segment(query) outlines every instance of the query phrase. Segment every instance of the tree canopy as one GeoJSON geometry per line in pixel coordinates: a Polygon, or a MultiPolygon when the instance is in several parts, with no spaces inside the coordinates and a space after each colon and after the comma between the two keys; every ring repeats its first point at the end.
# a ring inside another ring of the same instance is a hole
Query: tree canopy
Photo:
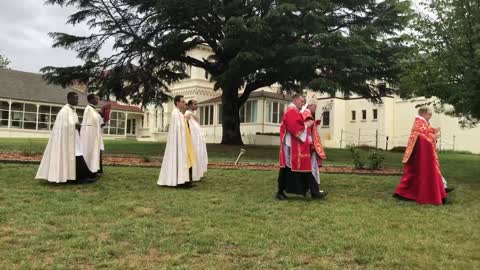
{"type": "Polygon", "coordinates": [[[468,126],[475,125],[480,118],[480,2],[476,0],[437,0],[422,3],[425,11],[420,13],[414,21],[414,31],[412,35],[412,40],[416,46],[407,63],[407,72],[402,76],[401,91],[403,96],[407,97],[416,96],[437,97],[440,101],[440,105],[449,104],[453,106],[452,111],[446,107],[446,112],[462,118],[460,123],[468,126]]]}
{"type": "MultiPolygon", "coordinates": [[[[62,47],[76,51],[85,64],[71,67],[46,67],[42,69],[44,76],[49,82],[64,85],[77,81],[86,83],[91,90],[103,96],[113,95],[122,100],[128,99],[139,104],[160,103],[166,100],[168,93],[168,86],[184,78],[187,65],[198,67],[210,73],[216,90],[222,90],[223,135],[222,144],[241,144],[239,109],[254,90],[277,83],[286,91],[298,91],[309,89],[322,92],[342,91],[347,94],[355,93],[377,101],[380,95],[376,83],[380,80],[396,86],[401,69],[400,61],[405,49],[403,37],[398,34],[404,29],[410,18],[410,2],[397,0],[157,0],[47,0],[48,4],[77,6],[78,11],[69,17],[68,24],[87,23],[93,32],[86,36],[77,36],[66,33],[51,33],[55,47],[62,47]],[[200,45],[208,46],[213,52],[209,58],[197,59],[189,56],[187,52],[200,45]],[[114,53],[107,57],[99,57],[99,51],[109,40],[113,40],[114,53]]],[[[386,89],[387,94],[394,89],[386,89]]]]}

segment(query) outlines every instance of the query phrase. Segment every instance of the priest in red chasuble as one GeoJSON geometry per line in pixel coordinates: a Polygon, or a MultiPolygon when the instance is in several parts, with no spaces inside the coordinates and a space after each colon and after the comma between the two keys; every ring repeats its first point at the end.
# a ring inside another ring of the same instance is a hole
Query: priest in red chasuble
{"type": "Polygon", "coordinates": [[[404,168],[404,174],[400,183],[395,190],[394,197],[405,200],[413,200],[420,204],[432,204],[439,205],[446,202],[446,192],[442,177],[441,171],[436,149],[436,141],[439,128],[434,128],[430,126],[429,121],[432,116],[432,111],[427,108],[420,108],[418,114],[415,119],[406,150],[403,158],[404,168]]]}
{"type": "Polygon", "coordinates": [[[318,132],[318,127],[320,124],[320,120],[315,120],[316,104],[310,104],[303,110],[302,114],[305,121],[314,121],[314,123],[311,127],[307,129],[308,140],[310,144],[312,174],[317,184],[317,191],[321,194],[326,195],[328,192],[320,191],[318,187],[320,184],[320,175],[319,170],[322,165],[323,160],[327,158],[322,144],[320,136],[318,132]]]}
{"type": "Polygon", "coordinates": [[[324,196],[318,193],[318,187],[312,173],[310,145],[307,134],[307,129],[313,126],[314,121],[305,121],[301,112],[302,107],[305,103],[304,97],[298,94],[293,96],[292,102],[287,108],[284,114],[280,128],[280,170],[278,180],[278,190],[276,195],[276,199],[283,200],[287,198],[284,192],[302,195],[306,196],[307,190],[311,191],[312,198],[320,198],[324,196]]]}

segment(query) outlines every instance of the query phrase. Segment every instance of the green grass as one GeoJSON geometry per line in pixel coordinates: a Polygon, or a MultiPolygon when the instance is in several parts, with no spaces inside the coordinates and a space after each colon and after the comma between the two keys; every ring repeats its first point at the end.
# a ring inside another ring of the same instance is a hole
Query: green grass
{"type": "MultiPolygon", "coordinates": [[[[241,159],[242,162],[270,163],[278,163],[278,146],[258,146],[254,145],[236,146],[231,146],[216,144],[208,144],[207,147],[210,161],[228,161],[233,162],[237,158],[240,148],[244,148],[248,151],[241,159]]],[[[149,158],[162,156],[166,145],[158,142],[142,142],[126,140],[105,140],[106,155],[129,155],[147,157],[149,158]]],[[[9,152],[14,151],[28,153],[42,153],[47,143],[47,139],[18,139],[2,138],[0,141],[0,152],[9,152]]],[[[353,166],[351,155],[349,151],[345,149],[326,148],[327,159],[324,165],[334,165],[353,166]]],[[[403,167],[401,162],[403,154],[394,152],[379,150],[385,157],[384,166],[389,167],[403,167]]],[[[440,153],[440,160],[456,160],[471,159],[480,161],[480,155],[462,154],[451,152],[440,153]]]]}
{"type": "Polygon", "coordinates": [[[391,195],[400,177],[336,175],[322,174],[322,188],[330,192],[326,200],[316,201],[295,197],[285,202],[273,201],[277,173],[239,170],[209,170],[205,180],[192,190],[156,187],[159,168],[107,167],[105,176],[96,183],[89,185],[54,185],[33,179],[37,165],[0,164],[0,269],[295,269],[480,269],[480,210],[479,156],[469,155],[455,155],[444,158],[444,172],[451,185],[456,187],[450,198],[453,203],[443,206],[425,206],[394,200],[391,195]]]}

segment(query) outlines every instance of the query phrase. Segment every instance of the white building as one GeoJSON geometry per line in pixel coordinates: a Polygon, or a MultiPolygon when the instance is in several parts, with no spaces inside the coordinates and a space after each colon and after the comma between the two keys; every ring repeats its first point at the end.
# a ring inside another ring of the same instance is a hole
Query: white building
{"type": "MultiPolygon", "coordinates": [[[[48,138],[57,114],[63,106],[67,103],[66,98],[67,93],[71,91],[76,91],[79,96],[79,106],[76,107],[77,113],[81,121],[84,109],[87,104],[87,94],[79,90],[70,87],[65,89],[61,87],[53,85],[49,85],[42,79],[40,74],[31,73],[4,69],[0,69],[0,137],[27,138],[48,138]]],[[[143,116],[143,112],[140,108],[133,106],[123,105],[113,102],[112,107],[109,124],[104,130],[105,134],[105,138],[123,138],[132,137],[136,138],[137,130],[137,123],[141,122],[143,116]]]]}
{"type": "MultiPolygon", "coordinates": [[[[383,96],[381,104],[374,104],[363,98],[320,95],[313,96],[309,91],[306,98],[308,103],[317,102],[317,115],[322,117],[322,124],[319,130],[326,147],[344,147],[349,144],[374,146],[385,149],[400,146],[405,146],[417,111],[416,106],[431,101],[424,98],[405,100],[392,96],[383,96]]],[[[55,114],[65,102],[66,89],[46,84],[39,74],[5,70],[0,70],[0,137],[47,137],[49,128],[53,122],[55,114]]],[[[277,145],[279,141],[278,135],[281,119],[286,106],[290,101],[290,97],[282,94],[276,85],[254,91],[240,112],[241,130],[244,144],[264,144],[277,145]]],[[[134,138],[138,140],[165,141],[171,113],[174,106],[172,101],[159,106],[149,106],[143,111],[137,107],[114,103],[111,119],[106,138],[134,138]]],[[[201,123],[205,131],[207,143],[220,143],[222,135],[221,92],[213,90],[213,84],[209,79],[209,74],[200,68],[190,67],[188,71],[190,77],[171,86],[171,96],[183,95],[187,101],[193,99],[198,100],[201,123]]],[[[441,128],[442,132],[438,144],[440,149],[466,151],[480,153],[480,144],[474,139],[480,137],[480,127],[469,129],[462,129],[458,123],[458,119],[440,113],[434,115],[431,121],[432,125],[441,128]]],[[[188,53],[197,59],[206,58],[211,54],[210,48],[201,46],[188,53]]],[[[81,107],[86,105],[85,94],[81,93],[79,112],[81,116],[81,107]]]]}
{"type": "MultiPolygon", "coordinates": [[[[394,96],[387,96],[382,98],[382,103],[374,104],[363,98],[353,97],[348,98],[340,97],[322,97],[317,98],[318,114],[322,114],[322,107],[328,104],[332,107],[329,112],[324,113],[324,118],[330,119],[323,122],[319,130],[325,145],[329,147],[344,147],[349,144],[375,146],[389,149],[399,146],[406,146],[412,125],[419,106],[429,102],[435,101],[435,99],[418,98],[407,100],[394,96]]],[[[480,134],[480,127],[472,128],[461,128],[458,118],[435,112],[430,122],[433,126],[441,128],[441,135],[438,141],[438,147],[443,150],[469,151],[475,153],[480,153],[480,143],[475,140],[480,134]]]]}

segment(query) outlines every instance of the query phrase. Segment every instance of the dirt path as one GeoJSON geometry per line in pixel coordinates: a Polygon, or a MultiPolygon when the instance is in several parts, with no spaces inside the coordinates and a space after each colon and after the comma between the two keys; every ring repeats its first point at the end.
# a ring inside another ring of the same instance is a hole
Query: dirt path
{"type": "MultiPolygon", "coordinates": [[[[109,155],[103,157],[103,164],[109,166],[124,166],[147,167],[160,167],[161,163],[160,159],[136,157],[132,156],[107,156],[109,155]]],[[[320,171],[326,173],[364,174],[371,175],[401,175],[402,171],[397,168],[384,168],[380,170],[356,170],[351,167],[343,166],[327,166],[321,168],[320,171]]],[[[274,164],[240,163],[234,166],[233,162],[209,162],[208,167],[214,169],[242,169],[253,170],[274,171],[278,170],[278,165],[274,164]]],[[[0,163],[39,163],[43,155],[38,155],[28,156],[18,152],[11,152],[9,153],[0,153],[0,163]]]]}

